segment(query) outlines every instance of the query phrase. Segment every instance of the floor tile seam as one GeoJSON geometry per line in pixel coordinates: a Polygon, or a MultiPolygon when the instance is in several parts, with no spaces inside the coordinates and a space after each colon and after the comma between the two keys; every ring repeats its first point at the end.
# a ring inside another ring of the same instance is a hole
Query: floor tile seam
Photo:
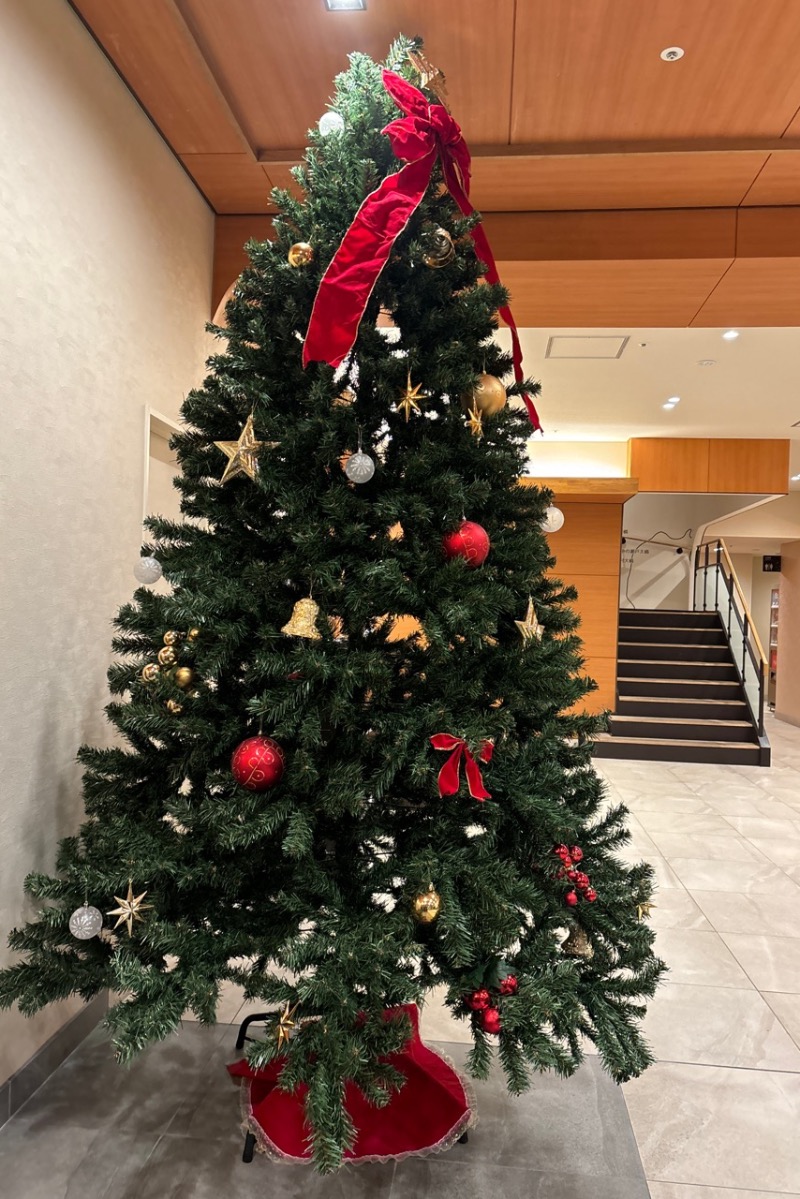
{"type": "MultiPolygon", "coordinates": [[[[761,995],[762,989],[755,981],[751,973],[737,955],[734,949],[724,940],[725,936],[735,936],[739,935],[744,936],[759,936],[759,934],[718,934],[746,977],[750,979],[756,991],[761,995]]],[[[780,938],[784,940],[794,941],[794,938],[780,938]]]]}
{"type": "Polygon", "coordinates": [[[790,1076],[800,1076],[800,1062],[796,1068],[781,1067],[766,1065],[748,1065],[725,1062],[694,1061],[683,1058],[661,1056],[656,1058],[656,1064],[691,1066],[733,1070],[748,1072],[755,1074],[784,1074],[790,1076]]]}
{"type": "MultiPolygon", "coordinates": [[[[138,1179],[149,1164],[156,1150],[164,1138],[163,1133],[156,1136],[150,1150],[142,1162],[136,1176],[138,1179]]],[[[115,1175],[110,1180],[99,1199],[110,1199],[118,1194],[118,1182],[116,1177],[117,1171],[115,1171],[115,1175]]]]}
{"type": "Polygon", "coordinates": [[[646,1176],[647,1183],[661,1183],[665,1185],[697,1188],[711,1191],[715,1190],[720,1191],[723,1197],[726,1191],[733,1193],[776,1196],[780,1199],[800,1199],[800,1192],[775,1191],[761,1187],[757,1189],[746,1187],[738,1187],[732,1188],[720,1187],[715,1183],[708,1184],[696,1182],[688,1183],[667,1178],[646,1176]]]}

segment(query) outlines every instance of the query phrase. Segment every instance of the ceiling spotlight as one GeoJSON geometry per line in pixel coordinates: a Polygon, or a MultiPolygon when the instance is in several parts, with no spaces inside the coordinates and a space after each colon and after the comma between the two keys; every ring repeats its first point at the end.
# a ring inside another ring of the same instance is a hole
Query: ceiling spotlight
{"type": "Polygon", "coordinates": [[[722,335],[723,340],[731,341],[737,339],[739,336],[739,331],[731,329],[726,331],[722,335]]]}
{"type": "Polygon", "coordinates": [[[800,474],[796,474],[793,476],[791,476],[791,480],[789,481],[800,481],[800,474]]]}
{"type": "Polygon", "coordinates": [[[708,367],[716,365],[716,360],[712,359],[702,359],[698,361],[698,365],[704,367],[708,367]]]}
{"type": "Polygon", "coordinates": [[[366,11],[366,0],[325,0],[325,5],[328,11],[366,11]]]}
{"type": "Polygon", "coordinates": [[[670,401],[663,403],[662,407],[666,410],[671,411],[676,406],[675,402],[670,401]]]}
{"type": "Polygon", "coordinates": [[[664,49],[660,54],[660,58],[665,61],[672,62],[679,60],[684,56],[685,51],[681,47],[675,46],[664,49]]]}
{"type": "Polygon", "coordinates": [[[668,399],[667,403],[670,405],[677,405],[680,401],[680,396],[673,396],[668,399]]]}

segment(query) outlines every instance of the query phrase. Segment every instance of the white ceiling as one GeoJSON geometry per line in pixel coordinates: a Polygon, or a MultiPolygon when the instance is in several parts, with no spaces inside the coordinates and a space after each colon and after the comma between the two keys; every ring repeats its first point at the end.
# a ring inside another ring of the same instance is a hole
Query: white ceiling
{"type": "MultiPolygon", "coordinates": [[[[795,438],[800,452],[800,428],[790,427],[800,419],[800,328],[743,328],[735,341],[724,341],[721,329],[520,329],[526,374],[541,381],[543,391],[537,405],[547,438],[570,441],[623,441],[636,436],[795,438]],[[552,336],[613,336],[630,338],[619,358],[545,358],[548,342],[552,336]],[[680,403],[670,412],[661,407],[672,396],[680,396],[680,403]],[[714,359],[715,365],[699,366],[703,359],[714,359]]],[[[500,330],[497,337],[506,348],[510,345],[507,330],[500,330]]]]}

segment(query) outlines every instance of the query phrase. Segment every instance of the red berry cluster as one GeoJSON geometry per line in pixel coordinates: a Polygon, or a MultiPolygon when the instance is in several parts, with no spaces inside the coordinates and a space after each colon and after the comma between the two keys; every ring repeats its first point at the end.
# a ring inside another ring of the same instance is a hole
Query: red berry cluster
{"type": "MultiPolygon", "coordinates": [[[[464,1001],[467,1007],[476,1012],[480,1013],[480,1023],[484,1032],[498,1035],[502,1027],[501,1013],[493,1002],[493,998],[489,990],[485,988],[481,988],[472,992],[464,1001]]],[[[498,983],[497,991],[500,996],[514,995],[518,989],[518,979],[513,975],[508,975],[498,983]]]]}
{"type": "Polygon", "coordinates": [[[555,847],[553,852],[562,862],[556,876],[559,879],[565,879],[573,885],[566,893],[564,897],[566,903],[573,907],[578,904],[580,895],[589,902],[594,902],[598,898],[597,893],[592,887],[589,875],[583,871],[576,869],[584,857],[583,850],[577,845],[570,847],[562,844],[555,847]]]}

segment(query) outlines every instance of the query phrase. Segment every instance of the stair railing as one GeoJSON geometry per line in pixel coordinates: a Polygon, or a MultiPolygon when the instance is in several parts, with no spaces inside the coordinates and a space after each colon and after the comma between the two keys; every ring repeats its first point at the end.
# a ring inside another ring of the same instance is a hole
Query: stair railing
{"type": "Polygon", "coordinates": [[[757,727],[760,738],[765,738],[764,716],[768,674],[768,663],[757,631],[725,543],[719,539],[698,545],[695,555],[693,601],[695,611],[717,611],[725,628],[737,673],[754,723],[757,727]]]}

